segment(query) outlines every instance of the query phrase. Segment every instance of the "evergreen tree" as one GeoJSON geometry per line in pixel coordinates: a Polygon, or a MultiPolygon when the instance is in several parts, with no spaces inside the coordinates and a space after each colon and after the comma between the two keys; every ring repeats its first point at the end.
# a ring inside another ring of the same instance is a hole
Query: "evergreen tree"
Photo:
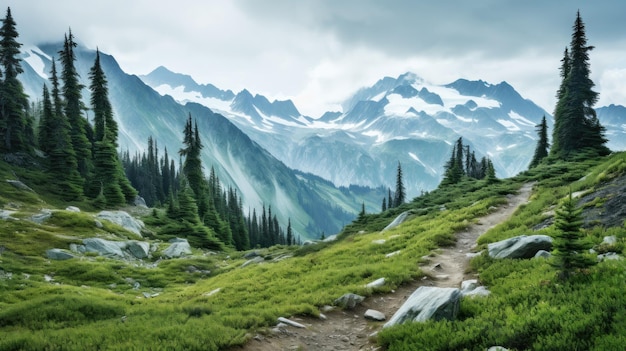
{"type": "Polygon", "coordinates": [[[53,104],[53,111],[44,113],[49,114],[49,124],[50,130],[45,134],[50,139],[44,142],[48,151],[48,172],[51,185],[50,190],[60,196],[67,201],[72,201],[81,200],[83,197],[84,180],[79,173],[76,155],[74,151],[70,134],[71,126],[63,111],[63,103],[60,96],[59,82],[57,75],[55,62],[53,59],[50,79],[52,87],[52,96],[46,99],[46,88],[44,84],[44,104],[49,106],[53,104]],[[52,101],[47,102],[51,97],[52,101]]]}
{"type": "Polygon", "coordinates": [[[194,194],[198,207],[200,217],[203,218],[206,214],[208,210],[207,185],[202,169],[201,154],[201,150],[203,146],[199,137],[197,122],[195,125],[195,131],[193,122],[190,114],[184,129],[183,148],[179,150],[179,154],[184,157],[183,172],[194,194]]]}
{"type": "Polygon", "coordinates": [[[491,160],[487,158],[487,163],[485,175],[485,179],[486,179],[488,184],[490,184],[494,183],[498,181],[497,176],[496,178],[495,168],[491,160]]]}
{"type": "Polygon", "coordinates": [[[193,192],[184,177],[181,180],[180,189],[177,194],[177,206],[173,207],[172,211],[168,211],[168,217],[173,219],[172,223],[166,226],[162,230],[162,234],[170,235],[174,235],[188,239],[191,245],[195,247],[217,250],[223,250],[224,246],[215,236],[211,230],[202,224],[198,215],[198,209],[195,201],[193,192]]]}
{"type": "Polygon", "coordinates": [[[544,158],[548,156],[548,150],[549,146],[547,129],[547,125],[545,115],[544,115],[540,124],[536,126],[538,135],[538,140],[534,155],[532,160],[528,168],[533,168],[537,166],[544,158]]]}
{"type": "Polygon", "coordinates": [[[394,207],[397,207],[403,204],[404,204],[406,195],[405,187],[403,183],[403,179],[402,170],[400,162],[398,162],[397,170],[396,185],[395,195],[394,202],[394,207]]]}
{"type": "Polygon", "coordinates": [[[582,255],[590,246],[584,242],[583,233],[581,230],[582,222],[582,210],[576,207],[570,192],[569,197],[556,212],[555,221],[555,225],[557,233],[554,239],[553,246],[556,267],[559,269],[559,275],[561,279],[566,280],[573,274],[576,269],[583,269],[589,267],[594,264],[594,261],[582,255]]]}
{"type": "Polygon", "coordinates": [[[62,92],[65,99],[64,108],[65,115],[68,120],[70,127],[70,135],[78,166],[79,173],[84,179],[88,179],[91,171],[91,144],[88,137],[90,126],[86,119],[82,115],[83,105],[81,99],[81,91],[83,87],[79,82],[79,75],[74,64],[76,60],[74,49],[77,45],[74,41],[74,37],[70,30],[68,35],[65,36],[63,50],[59,51],[62,67],[61,78],[63,82],[63,87],[62,92]]]}
{"type": "Polygon", "coordinates": [[[16,29],[16,23],[11,14],[10,8],[7,8],[6,16],[0,29],[0,64],[4,73],[3,79],[0,83],[0,149],[8,152],[27,151],[32,147],[28,143],[28,135],[32,135],[32,122],[30,122],[26,112],[28,108],[28,100],[18,76],[23,71],[19,57],[21,44],[16,40],[19,35],[16,29]]]}
{"type": "Polygon", "coordinates": [[[561,73],[563,79],[557,94],[558,101],[555,111],[555,123],[553,133],[553,145],[550,153],[559,158],[569,158],[572,154],[584,150],[590,150],[598,155],[607,155],[610,151],[605,145],[607,140],[604,136],[604,129],[600,124],[593,106],[598,101],[598,93],[593,90],[594,84],[590,77],[589,53],[594,47],[588,46],[585,31],[585,26],[578,11],[573,30],[572,39],[570,45],[569,57],[566,49],[566,57],[562,60],[561,73]]]}
{"type": "Polygon", "coordinates": [[[387,205],[385,196],[382,201],[382,205],[381,212],[385,212],[387,209],[387,205]]]}
{"type": "Polygon", "coordinates": [[[50,153],[54,146],[52,142],[51,131],[53,127],[54,117],[54,108],[51,99],[49,91],[47,85],[44,84],[43,91],[43,109],[39,124],[38,133],[38,141],[39,149],[46,154],[50,153]]]}
{"type": "Polygon", "coordinates": [[[393,199],[392,194],[390,188],[388,188],[388,200],[387,202],[388,206],[386,206],[390,209],[394,207],[393,204],[393,199]]]}
{"type": "Polygon", "coordinates": [[[294,243],[294,239],[292,230],[291,221],[289,217],[288,222],[287,231],[286,235],[286,239],[287,245],[293,245],[294,243]]]}
{"type": "Polygon", "coordinates": [[[358,215],[358,219],[359,221],[364,219],[366,214],[365,207],[365,205],[363,201],[362,204],[361,209],[358,215]]]}
{"type": "Polygon", "coordinates": [[[113,110],[108,97],[108,90],[106,77],[100,63],[100,54],[97,50],[94,64],[89,73],[91,97],[91,103],[94,115],[93,171],[93,175],[91,179],[90,196],[94,196],[99,193],[101,189],[106,201],[107,206],[113,207],[121,205],[132,200],[137,194],[126,177],[116,151],[118,127],[113,117],[113,110]]]}

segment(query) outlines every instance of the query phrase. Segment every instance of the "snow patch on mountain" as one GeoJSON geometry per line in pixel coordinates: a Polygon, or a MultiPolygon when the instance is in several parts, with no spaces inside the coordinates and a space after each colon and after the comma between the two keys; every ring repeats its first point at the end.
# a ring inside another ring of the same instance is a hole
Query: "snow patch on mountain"
{"type": "Polygon", "coordinates": [[[37,47],[35,46],[30,46],[23,50],[22,58],[39,76],[43,78],[48,79],[48,74],[45,70],[45,63],[42,57],[48,60],[51,60],[50,56],[46,54],[37,47]]]}
{"type": "Polygon", "coordinates": [[[162,84],[152,88],[162,96],[169,95],[181,104],[185,104],[188,102],[195,102],[211,108],[212,109],[218,109],[226,111],[230,109],[229,107],[230,101],[226,101],[212,97],[203,97],[201,93],[196,91],[186,91],[184,86],[171,87],[169,84],[162,84]]]}
{"type": "Polygon", "coordinates": [[[518,123],[526,126],[533,127],[535,126],[535,123],[525,118],[519,114],[514,111],[510,111],[508,115],[509,115],[510,118],[514,120],[518,123]]]}
{"type": "Polygon", "coordinates": [[[421,161],[417,155],[412,152],[408,152],[409,156],[416,161],[421,165],[432,175],[437,175],[438,173],[434,168],[425,163],[421,161]]]}
{"type": "Polygon", "coordinates": [[[514,132],[519,131],[521,130],[519,126],[513,122],[509,120],[498,119],[497,122],[501,124],[506,127],[509,131],[514,132]]]}

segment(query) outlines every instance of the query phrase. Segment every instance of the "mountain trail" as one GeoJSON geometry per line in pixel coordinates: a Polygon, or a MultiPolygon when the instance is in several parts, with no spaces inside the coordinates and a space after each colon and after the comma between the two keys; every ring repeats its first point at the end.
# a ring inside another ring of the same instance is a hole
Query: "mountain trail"
{"type": "Polygon", "coordinates": [[[307,327],[297,328],[293,327],[275,328],[267,334],[258,334],[243,346],[233,348],[232,350],[255,351],[300,350],[304,351],[365,350],[373,351],[382,349],[371,341],[369,336],[381,329],[384,322],[372,322],[363,317],[366,309],[374,309],[384,313],[388,320],[415,290],[418,286],[454,287],[458,288],[463,280],[476,278],[474,274],[467,273],[469,258],[467,254],[472,252],[478,238],[490,229],[509,218],[519,206],[527,202],[530,196],[533,184],[528,182],[515,194],[507,195],[508,203],[499,207],[489,214],[480,218],[477,223],[471,225],[464,231],[457,233],[456,245],[438,250],[421,269],[428,275],[420,281],[415,280],[401,286],[391,293],[372,295],[353,310],[343,310],[337,309],[324,313],[325,319],[306,316],[289,318],[307,327]]]}

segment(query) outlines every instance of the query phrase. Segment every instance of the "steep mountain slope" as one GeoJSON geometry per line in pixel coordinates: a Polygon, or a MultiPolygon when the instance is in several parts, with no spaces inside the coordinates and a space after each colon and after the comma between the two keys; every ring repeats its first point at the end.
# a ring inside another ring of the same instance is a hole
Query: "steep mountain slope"
{"type": "MultiPolygon", "coordinates": [[[[409,72],[396,78],[385,77],[370,87],[360,89],[342,104],[342,112],[329,112],[316,119],[301,115],[291,101],[275,101],[271,103],[265,98],[243,90],[233,98],[206,94],[193,88],[197,83],[181,83],[182,78],[171,72],[165,74],[162,67],[147,75],[140,77],[163,95],[170,95],[179,101],[195,101],[220,112],[236,124],[254,140],[290,167],[318,175],[340,185],[356,184],[394,188],[396,166],[398,161],[402,163],[409,197],[417,195],[423,190],[430,190],[437,186],[442,177],[443,165],[449,156],[452,141],[460,137],[475,150],[478,156],[487,156],[492,159],[499,177],[512,176],[527,168],[536,143],[535,127],[545,114],[550,128],[553,123],[550,114],[519,94],[509,83],[490,84],[486,82],[461,79],[443,86],[433,85],[409,72]],[[276,105],[287,106],[283,109],[269,108],[276,105]]],[[[626,129],[618,122],[607,123],[607,135],[611,141],[608,145],[617,151],[625,149],[620,137],[626,129]]],[[[626,114],[614,109],[615,120],[626,121],[626,114]]],[[[607,114],[598,112],[602,122],[607,114]]]]}
{"type": "MultiPolygon", "coordinates": [[[[161,96],[137,77],[124,73],[112,56],[101,53],[101,62],[109,83],[109,94],[119,126],[119,143],[122,149],[132,153],[145,149],[149,135],[156,139],[162,152],[165,147],[170,155],[176,155],[182,144],[182,132],[185,120],[190,115],[197,120],[204,146],[202,157],[206,169],[213,166],[223,182],[238,189],[244,200],[244,209],[255,208],[260,211],[263,204],[270,206],[284,227],[290,217],[294,230],[304,238],[318,237],[321,233],[334,234],[355,216],[364,201],[369,211],[378,210],[381,200],[385,195],[382,189],[376,189],[357,195],[349,191],[341,192],[317,178],[291,170],[252,140],[227,119],[204,106],[194,103],[181,105],[169,96],[161,96]]],[[[27,70],[21,77],[29,95],[38,97],[44,83],[43,74],[50,71],[50,59],[59,49],[58,44],[40,45],[38,50],[28,50],[27,70]]],[[[88,71],[94,60],[95,52],[79,47],[75,50],[77,58],[76,66],[82,79],[88,78],[88,71]]],[[[89,103],[89,93],[83,90],[84,103],[89,103]]],[[[229,97],[227,91],[219,94],[229,97]]]]}

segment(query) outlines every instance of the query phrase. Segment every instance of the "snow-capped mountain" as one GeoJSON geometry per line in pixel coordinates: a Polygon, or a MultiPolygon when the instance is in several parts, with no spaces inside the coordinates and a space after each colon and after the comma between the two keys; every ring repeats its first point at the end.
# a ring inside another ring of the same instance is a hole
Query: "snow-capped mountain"
{"type": "MultiPolygon", "coordinates": [[[[291,101],[270,101],[266,98],[243,90],[232,98],[210,95],[192,88],[196,83],[178,85],[180,80],[165,80],[163,67],[141,78],[163,95],[169,95],[180,101],[196,101],[226,116],[261,146],[290,167],[318,175],[340,186],[353,184],[394,188],[397,161],[402,163],[408,195],[415,196],[421,191],[435,188],[441,180],[444,164],[450,154],[452,143],[460,136],[480,156],[488,156],[494,163],[498,177],[508,177],[527,169],[536,145],[536,126],[545,115],[551,128],[552,124],[551,115],[531,101],[524,98],[508,83],[491,84],[483,81],[458,80],[446,85],[430,84],[411,72],[395,78],[385,77],[371,86],[360,89],[342,104],[343,111],[329,112],[316,119],[301,115],[291,101]]],[[[614,107],[598,108],[599,117],[606,127],[610,147],[616,150],[626,149],[623,135],[626,131],[626,108],[614,107]]]]}
{"type": "MultiPolygon", "coordinates": [[[[289,217],[295,231],[305,239],[319,237],[320,233],[334,234],[355,217],[364,202],[368,211],[379,211],[382,198],[386,195],[385,189],[360,189],[358,194],[347,188],[338,189],[331,183],[313,175],[292,170],[247,136],[228,119],[195,102],[179,103],[169,96],[162,96],[137,77],[123,72],[113,57],[100,52],[101,64],[108,80],[109,95],[119,127],[119,144],[123,151],[127,149],[132,153],[145,151],[150,135],[156,140],[161,151],[166,147],[170,155],[175,155],[182,146],[182,134],[185,121],[189,115],[196,119],[203,143],[202,161],[206,168],[213,166],[220,179],[227,185],[235,187],[242,196],[245,209],[254,208],[259,212],[263,204],[270,206],[284,227],[289,217]]],[[[26,48],[23,54],[24,73],[19,76],[32,101],[39,101],[51,67],[51,57],[56,56],[61,44],[49,44],[26,48]]],[[[88,87],[87,76],[95,58],[95,51],[78,46],[75,50],[77,60],[75,64],[84,85],[88,87]]],[[[234,94],[209,86],[193,86],[217,102],[223,99],[236,99],[234,94]]],[[[266,108],[288,112],[291,106],[279,104],[267,104],[266,108]]],[[[180,83],[189,83],[192,79],[177,75],[172,75],[180,83]]],[[[89,92],[85,89],[83,93],[83,103],[90,104],[89,92]]],[[[263,99],[255,99],[256,104],[264,103],[263,99]]]]}
{"type": "MultiPolygon", "coordinates": [[[[416,196],[421,191],[433,189],[440,182],[444,163],[449,156],[452,142],[461,136],[481,155],[488,155],[492,158],[500,176],[510,176],[526,168],[533,151],[535,135],[534,127],[546,112],[520,96],[508,84],[490,85],[486,83],[460,80],[445,86],[428,84],[413,74],[405,74],[397,78],[385,77],[371,87],[361,89],[343,104],[344,112],[330,112],[317,119],[300,115],[291,101],[275,101],[271,103],[264,97],[252,94],[245,90],[239,93],[232,99],[216,99],[161,80],[154,88],[162,94],[171,96],[180,101],[197,101],[227,116],[254,140],[290,167],[318,175],[340,186],[354,185],[394,187],[397,162],[402,164],[409,196],[416,196]],[[269,106],[288,106],[281,109],[270,109],[269,106]]],[[[154,81],[153,73],[141,78],[147,82],[154,81]]]]}

